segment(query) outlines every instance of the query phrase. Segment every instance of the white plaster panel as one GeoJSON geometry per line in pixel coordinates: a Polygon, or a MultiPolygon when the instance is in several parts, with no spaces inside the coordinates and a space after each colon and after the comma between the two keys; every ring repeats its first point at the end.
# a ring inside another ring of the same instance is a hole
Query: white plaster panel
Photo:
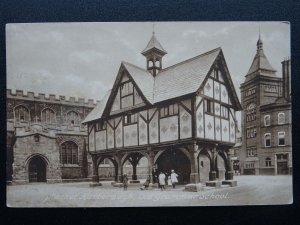
{"type": "Polygon", "coordinates": [[[135,88],[135,90],[134,94],[135,92],[134,96],[135,94],[134,98],[135,96],[134,103],[136,105],[142,103],[143,103],[143,101],[137,90],[135,88]]]}
{"type": "Polygon", "coordinates": [[[116,96],[113,102],[111,111],[115,111],[120,109],[120,91],[119,88],[116,96]]]}
{"type": "Polygon", "coordinates": [[[143,145],[148,143],[148,137],[147,124],[143,119],[139,118],[139,145],[143,145]]]}
{"type": "Polygon", "coordinates": [[[141,111],[140,114],[141,115],[146,119],[147,119],[147,110],[143,111],[141,111]]]}
{"type": "Polygon", "coordinates": [[[215,102],[214,105],[214,111],[215,115],[220,116],[221,109],[220,104],[215,102]]]}
{"type": "Polygon", "coordinates": [[[203,105],[203,101],[199,106],[198,110],[197,108],[196,120],[197,122],[196,121],[197,127],[197,137],[204,138],[204,120],[203,105]]]}
{"type": "Polygon", "coordinates": [[[113,128],[110,127],[110,125],[107,125],[107,144],[108,148],[114,148],[114,132],[113,128]]]}
{"type": "Polygon", "coordinates": [[[214,97],[216,100],[220,100],[220,94],[221,92],[220,83],[216,81],[214,81],[214,97]]]}
{"type": "Polygon", "coordinates": [[[186,99],[188,100],[181,101],[182,104],[186,106],[190,111],[191,109],[191,99],[186,99]]]}
{"type": "Polygon", "coordinates": [[[231,143],[235,143],[236,142],[236,138],[235,123],[234,119],[231,114],[231,112],[229,116],[230,120],[230,139],[229,139],[231,143]]]}
{"type": "Polygon", "coordinates": [[[96,150],[101,150],[106,149],[106,130],[101,131],[97,132],[95,134],[96,143],[95,141],[96,145],[96,150]]]}
{"type": "Polygon", "coordinates": [[[91,131],[89,135],[89,151],[94,151],[95,149],[95,145],[94,141],[95,143],[94,136],[94,128],[91,128],[91,131]]]}
{"type": "Polygon", "coordinates": [[[122,78],[121,82],[124,82],[129,80],[129,78],[127,74],[124,74],[122,78]]]}
{"type": "Polygon", "coordinates": [[[191,116],[189,112],[188,112],[181,106],[179,107],[180,113],[180,137],[181,139],[188,138],[192,136],[191,116]]]}
{"type": "Polygon", "coordinates": [[[204,95],[208,96],[212,98],[213,98],[213,92],[214,94],[213,85],[213,80],[209,78],[204,86],[204,95]]]}
{"type": "MultiPolygon", "coordinates": [[[[158,127],[158,111],[156,111],[152,119],[149,124],[149,142],[152,143],[158,143],[159,138],[158,134],[159,136],[158,127]]],[[[149,109],[149,113],[150,115],[150,111],[149,109]]]]}
{"type": "Polygon", "coordinates": [[[202,97],[200,96],[196,96],[196,106],[198,106],[198,105],[202,99],[202,97]]]}
{"type": "Polygon", "coordinates": [[[214,117],[210,115],[205,114],[205,120],[204,118],[205,124],[205,137],[206,139],[210,139],[214,140],[215,139],[214,128],[214,117]]]}
{"type": "Polygon", "coordinates": [[[221,101],[225,103],[228,103],[228,93],[226,87],[222,84],[220,84],[221,90],[221,101]]]}
{"type": "Polygon", "coordinates": [[[222,127],[222,141],[227,142],[229,142],[229,120],[223,119],[221,119],[222,127]]]}
{"type": "Polygon", "coordinates": [[[221,129],[220,118],[216,117],[215,118],[215,137],[217,141],[221,141],[221,129]]]}
{"type": "Polygon", "coordinates": [[[153,108],[148,110],[149,114],[149,120],[151,118],[156,111],[156,108],[153,108]]]}
{"type": "Polygon", "coordinates": [[[178,116],[172,116],[166,118],[160,119],[160,142],[170,141],[174,140],[178,140],[178,116]]]}
{"type": "Polygon", "coordinates": [[[137,128],[137,124],[131,124],[133,125],[124,126],[124,146],[136,146],[138,143],[138,137],[137,128]]]}
{"type": "Polygon", "coordinates": [[[123,147],[123,128],[122,130],[123,125],[122,120],[117,127],[115,131],[116,141],[116,147],[123,147]]]}

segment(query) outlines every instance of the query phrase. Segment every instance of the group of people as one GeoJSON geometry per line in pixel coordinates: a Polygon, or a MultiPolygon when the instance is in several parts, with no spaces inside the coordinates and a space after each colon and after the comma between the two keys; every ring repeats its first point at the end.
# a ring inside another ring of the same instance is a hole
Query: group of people
{"type": "MultiPolygon", "coordinates": [[[[170,176],[166,176],[166,174],[165,174],[161,171],[158,177],[158,182],[159,186],[163,192],[164,189],[165,191],[165,186],[167,185],[171,186],[171,184],[174,189],[177,182],[178,184],[178,174],[176,174],[174,170],[171,170],[171,172],[170,176]]],[[[128,184],[128,179],[127,174],[124,174],[123,177],[123,184],[124,190],[127,190],[128,184]]],[[[149,186],[151,181],[150,179],[150,175],[149,175],[146,180],[141,189],[142,190],[147,189],[149,186]]]]}
{"type": "Polygon", "coordinates": [[[160,173],[158,177],[159,184],[159,188],[160,187],[162,191],[163,189],[164,191],[165,187],[166,184],[170,186],[171,186],[171,184],[174,189],[177,182],[178,184],[178,174],[176,174],[174,170],[171,170],[171,172],[170,176],[167,177],[162,171],[160,173]]]}

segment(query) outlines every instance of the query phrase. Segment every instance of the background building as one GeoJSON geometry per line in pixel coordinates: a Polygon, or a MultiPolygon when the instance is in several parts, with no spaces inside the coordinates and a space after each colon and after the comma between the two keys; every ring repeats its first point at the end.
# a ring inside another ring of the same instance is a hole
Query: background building
{"type": "Polygon", "coordinates": [[[260,37],[257,43],[257,52],[250,68],[245,78],[245,82],[241,84],[241,100],[243,108],[242,117],[242,149],[240,153],[241,168],[242,174],[276,174],[290,174],[292,170],[292,153],[291,130],[291,101],[290,60],[284,60],[282,63],[282,77],[277,77],[276,72],[269,62],[263,50],[263,43],[260,37]]]}
{"type": "Polygon", "coordinates": [[[68,100],[63,96],[56,97],[54,94],[47,97],[43,94],[35,96],[33,92],[29,92],[25,95],[20,89],[13,93],[8,88],[7,93],[7,180],[17,183],[38,182],[59,182],[63,180],[75,180],[87,178],[89,173],[89,162],[86,148],[87,138],[87,128],[80,123],[95,106],[93,99],[87,102],[83,99],[76,100],[72,97],[68,100]]]}

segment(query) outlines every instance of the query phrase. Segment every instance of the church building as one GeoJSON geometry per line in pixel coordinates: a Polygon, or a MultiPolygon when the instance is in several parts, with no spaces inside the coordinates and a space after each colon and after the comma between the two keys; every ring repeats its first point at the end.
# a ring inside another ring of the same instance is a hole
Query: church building
{"type": "Polygon", "coordinates": [[[87,128],[80,123],[95,106],[94,100],[90,100],[87,102],[83,99],[76,100],[73,96],[68,99],[64,96],[46,95],[42,93],[35,95],[32,91],[25,94],[22,90],[18,90],[14,93],[9,88],[7,91],[7,148],[7,181],[17,184],[22,184],[32,182],[49,182],[47,183],[70,181],[81,181],[87,179],[90,173],[89,165],[90,157],[87,153],[87,128]]]}
{"type": "Polygon", "coordinates": [[[155,181],[157,173],[161,171],[169,174],[173,168],[179,176],[179,183],[186,184],[195,184],[201,182],[211,186],[216,186],[233,180],[233,175],[230,152],[230,148],[234,146],[236,141],[236,112],[242,109],[238,98],[221,48],[217,48],[169,67],[163,69],[163,56],[168,54],[153,34],[146,47],[141,53],[146,59],[146,67],[142,68],[127,62],[122,62],[111,89],[82,122],[88,126],[88,150],[93,162],[93,182],[96,186],[99,182],[99,166],[103,160],[108,159],[114,165],[115,171],[114,175],[116,181],[121,182],[124,163],[128,160],[132,165],[133,173],[130,179],[137,180],[136,168],[140,159],[144,157],[148,160],[148,174],[151,178],[151,184],[155,181]]]}
{"type": "Polygon", "coordinates": [[[291,83],[290,78],[291,74],[290,70],[291,62],[289,59],[282,61],[282,77],[278,77],[275,70],[271,65],[264,52],[263,47],[263,43],[260,37],[257,43],[257,51],[251,66],[245,77],[245,81],[241,85],[241,99],[243,108],[242,115],[242,148],[239,156],[240,158],[241,174],[255,175],[262,174],[268,175],[285,174],[291,174],[292,170],[292,151],[291,128],[292,124],[291,111],[291,83]]]}

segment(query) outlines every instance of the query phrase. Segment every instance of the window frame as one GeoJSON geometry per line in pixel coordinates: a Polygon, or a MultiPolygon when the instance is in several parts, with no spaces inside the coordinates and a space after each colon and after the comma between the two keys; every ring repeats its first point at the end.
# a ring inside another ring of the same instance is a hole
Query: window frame
{"type": "Polygon", "coordinates": [[[266,148],[268,148],[272,146],[271,142],[272,139],[271,134],[272,133],[265,133],[264,136],[264,140],[265,144],[264,142],[266,148]],[[269,146],[268,144],[267,146],[267,140],[269,140],[270,142],[269,146]],[[269,139],[267,139],[267,136],[269,136],[269,139]]]}
{"type": "Polygon", "coordinates": [[[265,115],[264,118],[264,126],[271,126],[271,115],[265,115]],[[266,122],[268,121],[269,123],[266,122]],[[268,119],[269,120],[267,120],[267,119],[268,119]]]}
{"type": "Polygon", "coordinates": [[[79,163],[79,148],[77,144],[73,141],[66,141],[62,143],[60,149],[60,160],[61,164],[66,165],[78,165],[79,163]],[[75,158],[74,156],[75,154],[75,158]]]}
{"type": "Polygon", "coordinates": [[[285,146],[286,145],[285,142],[285,131],[279,131],[278,134],[278,146],[285,146]],[[280,134],[283,134],[283,139],[282,137],[283,141],[283,144],[280,144],[280,134]]]}
{"type": "Polygon", "coordinates": [[[133,114],[129,113],[131,114],[127,114],[123,116],[123,125],[125,126],[135,124],[139,123],[138,122],[138,113],[131,113],[133,114]]]}
{"type": "Polygon", "coordinates": [[[162,118],[178,115],[179,113],[179,107],[178,103],[175,103],[168,105],[161,108],[160,107],[159,113],[160,111],[160,118],[162,118]]]}
{"type": "Polygon", "coordinates": [[[266,157],[265,160],[265,166],[268,167],[272,167],[272,161],[270,157],[266,157]]]}
{"type": "Polygon", "coordinates": [[[277,116],[277,121],[278,125],[285,124],[285,113],[283,112],[279,112],[277,116]],[[280,122],[280,116],[283,116],[283,122],[280,122]]]}

